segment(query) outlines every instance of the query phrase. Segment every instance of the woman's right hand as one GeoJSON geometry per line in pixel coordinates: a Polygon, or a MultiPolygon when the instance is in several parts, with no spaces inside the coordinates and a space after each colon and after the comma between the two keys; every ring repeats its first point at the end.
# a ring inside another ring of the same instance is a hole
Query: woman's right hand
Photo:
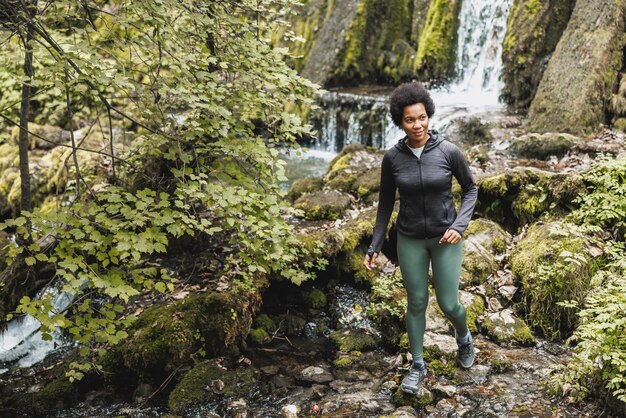
{"type": "Polygon", "coordinates": [[[376,251],[375,253],[373,253],[371,257],[367,254],[365,255],[364,264],[367,269],[370,270],[376,265],[378,254],[376,251]]]}

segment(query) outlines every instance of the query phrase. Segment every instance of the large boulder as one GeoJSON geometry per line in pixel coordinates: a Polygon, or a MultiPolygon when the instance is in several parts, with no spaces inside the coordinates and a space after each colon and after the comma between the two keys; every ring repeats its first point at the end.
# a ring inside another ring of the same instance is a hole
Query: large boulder
{"type": "Polygon", "coordinates": [[[308,193],[303,195],[294,202],[294,207],[303,211],[304,217],[308,220],[335,220],[343,216],[344,212],[350,207],[352,200],[350,196],[342,192],[335,190],[323,190],[318,192],[308,193]]]}
{"type": "Polygon", "coordinates": [[[378,192],[380,185],[380,169],[383,152],[360,144],[350,144],[342,149],[342,150],[331,162],[324,179],[327,188],[339,190],[350,193],[355,197],[364,198],[370,196],[374,199],[378,197],[378,192]]]}
{"type": "Polygon", "coordinates": [[[507,21],[507,29],[503,45],[502,58],[503,62],[502,75],[503,86],[501,95],[505,102],[516,108],[526,109],[530,105],[542,77],[546,64],[557,45],[568,22],[576,0],[549,0],[545,1],[529,0],[514,0],[507,21]]]}
{"type": "Polygon", "coordinates": [[[508,233],[496,223],[486,219],[480,218],[471,221],[465,232],[465,237],[463,241],[463,249],[464,253],[462,262],[461,283],[464,286],[478,285],[484,283],[489,275],[499,269],[499,264],[496,259],[496,255],[504,253],[507,247],[507,242],[510,238],[508,233]]]}
{"type": "Polygon", "coordinates": [[[526,158],[532,158],[545,160],[552,156],[562,158],[565,154],[571,150],[578,140],[578,138],[570,134],[562,133],[547,133],[543,134],[531,133],[514,139],[509,147],[512,152],[518,156],[526,158]]]}
{"type": "Polygon", "coordinates": [[[605,121],[605,104],[609,101],[620,70],[623,64],[623,39],[625,24],[626,0],[577,0],[568,24],[547,66],[529,110],[528,121],[528,129],[539,132],[556,131],[563,132],[578,133],[595,129],[605,121]]]}
{"type": "Polygon", "coordinates": [[[603,244],[572,224],[555,221],[547,224],[539,223],[532,225],[520,241],[510,258],[511,270],[521,283],[523,295],[523,305],[530,326],[540,331],[546,338],[553,339],[565,338],[572,332],[577,323],[577,313],[583,305],[586,295],[594,285],[592,278],[603,262],[603,244]],[[567,306],[560,305],[559,302],[568,302],[567,306]]]}

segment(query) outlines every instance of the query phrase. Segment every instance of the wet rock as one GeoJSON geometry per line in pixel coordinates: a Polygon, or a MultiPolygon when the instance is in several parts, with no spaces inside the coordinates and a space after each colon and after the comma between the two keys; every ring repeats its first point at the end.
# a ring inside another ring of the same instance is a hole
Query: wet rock
{"type": "Polygon", "coordinates": [[[507,356],[501,353],[496,353],[489,358],[489,363],[491,370],[495,373],[503,373],[511,369],[512,366],[510,361],[507,356]]]}
{"type": "Polygon", "coordinates": [[[279,330],[286,335],[301,335],[305,328],[306,324],[306,320],[300,316],[293,314],[280,314],[275,316],[275,321],[279,330]]]}
{"type": "Polygon", "coordinates": [[[282,407],[281,412],[283,418],[297,418],[300,411],[300,409],[297,405],[293,404],[291,404],[282,407]]]}
{"type": "Polygon", "coordinates": [[[150,395],[154,392],[154,387],[153,389],[152,385],[146,383],[142,383],[134,390],[133,395],[133,401],[135,402],[139,402],[139,403],[148,399],[150,395]]]}
{"type": "Polygon", "coordinates": [[[350,207],[352,200],[350,196],[336,190],[324,190],[303,195],[296,200],[293,205],[297,209],[304,210],[304,217],[308,220],[317,220],[321,219],[334,220],[340,218],[346,210],[350,207]]]}
{"type": "Polygon", "coordinates": [[[273,385],[279,388],[292,388],[296,387],[294,378],[280,374],[272,377],[271,381],[273,385]]]}
{"type": "Polygon", "coordinates": [[[479,144],[489,143],[493,142],[493,136],[488,128],[488,126],[482,122],[480,118],[475,116],[469,116],[465,117],[460,117],[456,118],[451,122],[449,127],[446,131],[446,139],[461,147],[461,149],[466,150],[471,146],[479,144]]]}
{"type": "Polygon", "coordinates": [[[234,418],[247,418],[249,415],[249,409],[247,404],[245,400],[241,398],[236,400],[231,401],[227,404],[226,408],[230,416],[234,418]]]}
{"type": "Polygon", "coordinates": [[[336,379],[338,380],[333,380],[329,385],[332,389],[341,394],[341,393],[345,393],[347,391],[351,389],[352,383],[350,382],[344,381],[346,380],[336,379]]]}
{"type": "Polygon", "coordinates": [[[511,344],[523,346],[533,346],[537,342],[529,328],[523,320],[516,317],[511,309],[507,309],[488,315],[485,319],[483,325],[485,331],[493,340],[500,344],[511,344]]]}
{"type": "Polygon", "coordinates": [[[332,381],[334,378],[331,372],[321,367],[315,366],[310,366],[300,371],[299,378],[304,381],[318,383],[326,383],[332,381]]]}
{"type": "Polygon", "coordinates": [[[508,148],[517,156],[527,158],[533,158],[543,160],[547,159],[551,156],[562,157],[571,150],[578,140],[578,138],[572,135],[564,133],[549,133],[541,134],[531,133],[514,139],[508,148]]]}
{"type": "Polygon", "coordinates": [[[410,406],[403,406],[401,407],[396,409],[390,416],[390,418],[417,418],[417,413],[414,407],[410,406]]]}
{"type": "Polygon", "coordinates": [[[435,395],[436,396],[440,398],[450,398],[454,396],[457,392],[457,387],[453,385],[449,385],[437,384],[433,386],[432,390],[435,395]]]}
{"type": "Polygon", "coordinates": [[[460,369],[456,374],[456,380],[459,385],[464,385],[469,384],[480,385],[486,382],[490,371],[490,367],[486,365],[479,364],[475,364],[469,369],[460,369]]]}

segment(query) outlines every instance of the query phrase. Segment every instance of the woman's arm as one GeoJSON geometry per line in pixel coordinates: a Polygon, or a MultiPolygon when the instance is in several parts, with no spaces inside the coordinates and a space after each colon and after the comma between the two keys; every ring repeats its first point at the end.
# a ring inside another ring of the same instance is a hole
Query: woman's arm
{"type": "Polygon", "coordinates": [[[376,221],[371,244],[368,249],[368,256],[380,252],[385,238],[388,223],[392,213],[395,201],[396,188],[396,184],[393,177],[391,162],[391,158],[388,152],[383,157],[381,168],[381,176],[379,194],[379,201],[377,210],[376,221]]]}
{"type": "Polygon", "coordinates": [[[451,165],[452,173],[459,183],[462,189],[461,206],[456,218],[449,229],[455,230],[462,236],[470,221],[477,201],[478,189],[474,181],[469,165],[460,150],[455,145],[450,155],[451,159],[451,165]]]}

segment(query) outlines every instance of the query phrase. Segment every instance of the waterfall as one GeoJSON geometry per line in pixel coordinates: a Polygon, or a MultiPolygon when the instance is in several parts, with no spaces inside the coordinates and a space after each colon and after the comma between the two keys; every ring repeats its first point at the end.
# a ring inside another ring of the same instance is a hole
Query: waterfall
{"type": "MultiPolygon", "coordinates": [[[[464,0],[459,15],[459,26],[457,34],[456,80],[444,87],[430,91],[436,106],[436,113],[431,122],[431,128],[445,130],[453,118],[473,113],[491,111],[499,111],[504,107],[499,102],[502,45],[506,29],[506,21],[513,0],[464,0]]],[[[311,122],[318,133],[316,140],[306,146],[318,153],[322,152],[327,154],[325,160],[329,160],[346,145],[356,142],[382,149],[390,147],[403,135],[402,131],[393,125],[387,109],[387,99],[390,89],[384,91],[379,90],[372,93],[367,91],[363,94],[324,91],[318,95],[317,102],[321,111],[311,117],[311,122]]]]}
{"type": "MultiPolygon", "coordinates": [[[[46,355],[63,344],[61,333],[58,329],[53,331],[51,341],[44,341],[39,330],[41,323],[28,314],[11,320],[4,331],[0,335],[0,373],[6,372],[11,366],[28,367],[44,359],[46,355]]],[[[51,316],[66,309],[71,302],[71,297],[65,293],[60,293],[56,287],[50,285],[37,294],[36,298],[41,299],[45,297],[50,298],[53,309],[51,316]]]]}

